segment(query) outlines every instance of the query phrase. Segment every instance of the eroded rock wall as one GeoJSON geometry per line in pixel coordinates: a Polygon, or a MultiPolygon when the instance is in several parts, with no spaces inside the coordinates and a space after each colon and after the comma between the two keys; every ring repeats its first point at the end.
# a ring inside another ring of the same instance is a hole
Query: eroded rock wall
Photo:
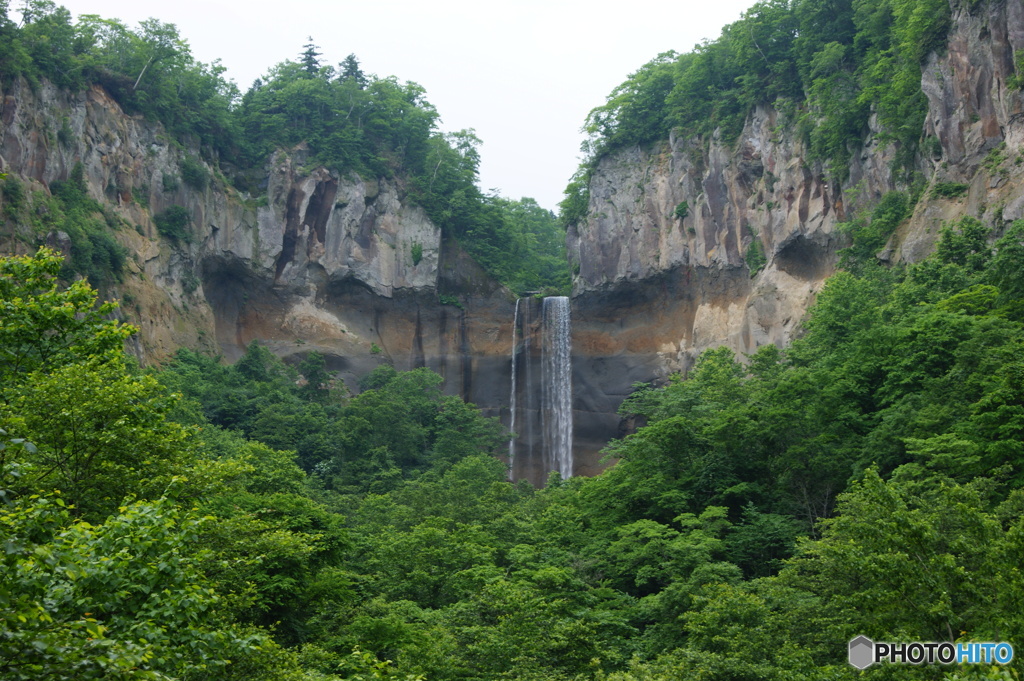
{"type": "MultiPolygon", "coordinates": [[[[895,149],[881,141],[875,121],[850,165],[849,179],[841,187],[830,182],[822,166],[811,159],[791,120],[770,106],[762,106],[749,117],[737,142],[672,138],[651,148],[629,148],[601,160],[591,178],[588,217],[567,234],[568,253],[577,273],[574,282],[577,440],[583,448],[616,435],[619,422],[613,411],[636,381],[656,381],[688,369],[703,350],[723,344],[745,354],[768,342],[782,347],[792,340],[805,313],[827,277],[835,271],[838,249],[846,245],[838,224],[867,213],[886,192],[903,188],[891,172],[895,149]],[[750,264],[757,251],[764,253],[764,267],[753,273],[750,264]]],[[[917,169],[930,186],[879,258],[915,262],[933,251],[941,226],[966,214],[978,217],[1000,229],[1010,220],[1024,218],[1024,96],[1007,85],[1014,73],[1013,53],[1024,48],[1024,6],[1019,2],[991,2],[971,13],[961,7],[955,11],[947,51],[930,55],[923,70],[922,87],[928,99],[927,138],[917,169]],[[969,184],[966,195],[948,200],[929,191],[938,181],[969,184]]]]}
{"type": "MultiPolygon", "coordinates": [[[[450,389],[498,411],[501,401],[491,397],[496,379],[487,367],[507,362],[508,342],[498,343],[515,302],[452,243],[442,244],[441,232],[419,207],[405,201],[399,182],[336,175],[312,163],[304,147],[273,155],[265,170],[264,192],[258,198],[238,192],[194,150],[170,140],[159,125],[128,115],[99,87],[72,94],[45,83],[34,89],[19,81],[6,91],[0,113],[0,169],[29,181],[31,190],[46,193],[53,182],[66,179],[79,162],[90,194],[110,207],[123,223],[116,236],[129,250],[128,277],[108,293],[122,299],[124,316],[140,326],[138,350],[142,361],[160,361],[182,346],[222,352],[229,360],[237,358],[251,340],[265,341],[284,357],[321,349],[354,388],[359,377],[384,360],[402,369],[426,365],[446,373],[450,389]],[[173,207],[182,207],[189,216],[188,239],[175,242],[161,236],[153,218],[173,207]],[[208,176],[206,183],[182,181],[184,163],[198,164],[208,176]],[[439,287],[443,288],[451,305],[439,304],[439,287]]],[[[11,247],[26,249],[39,238],[30,225],[11,225],[11,247]]]]}

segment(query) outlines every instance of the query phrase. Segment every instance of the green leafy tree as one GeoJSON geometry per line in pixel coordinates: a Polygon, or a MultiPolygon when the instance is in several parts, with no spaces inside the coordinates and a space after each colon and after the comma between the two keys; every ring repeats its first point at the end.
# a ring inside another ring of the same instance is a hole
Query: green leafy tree
{"type": "Polygon", "coordinates": [[[161,496],[175,475],[184,473],[198,464],[189,431],[165,418],[172,404],[154,378],[131,375],[119,357],[96,356],[57,368],[46,374],[29,374],[24,385],[10,395],[8,407],[0,411],[9,430],[36,443],[37,451],[22,461],[32,466],[21,482],[26,490],[60,490],[77,514],[95,520],[114,512],[130,495],[156,499],[161,496]]]}
{"type": "Polygon", "coordinates": [[[920,3],[904,0],[796,0],[768,0],[754,4],[739,20],[724,27],[719,38],[699,44],[688,54],[664,53],[636,71],[607,97],[607,102],[591,111],[583,127],[589,138],[582,148],[586,155],[579,171],[567,190],[568,201],[562,205],[564,224],[578,224],[585,212],[584,193],[578,185],[605,155],[635,145],[647,145],[666,140],[673,129],[679,135],[735,141],[755,107],[769,105],[796,123],[809,145],[811,159],[821,161],[839,182],[846,181],[850,157],[860,145],[874,111],[882,128],[881,140],[893,144],[899,178],[909,184],[928,104],[921,90],[921,65],[930,53],[943,47],[951,21],[951,7],[943,0],[920,3]]]}
{"type": "Polygon", "coordinates": [[[496,453],[507,441],[496,420],[483,418],[477,409],[455,398],[443,396],[440,389],[442,378],[427,368],[398,373],[389,367],[383,367],[370,374],[364,382],[364,392],[350,400],[341,410],[338,423],[339,433],[337,452],[330,461],[325,461],[318,469],[336,489],[346,491],[366,490],[381,493],[394,489],[402,479],[420,474],[431,468],[440,473],[464,456],[481,452],[496,453]]]}
{"type": "Polygon", "coordinates": [[[221,617],[219,596],[207,586],[191,547],[197,538],[202,521],[179,510],[170,500],[131,504],[99,526],[82,521],[69,522],[60,497],[42,497],[0,508],[0,523],[8,546],[0,562],[0,598],[5,635],[0,640],[0,670],[7,679],[71,678],[82,679],[201,679],[212,673],[221,678],[261,678],[278,664],[278,674],[295,664],[263,634],[235,627],[221,617]],[[235,675],[235,669],[249,666],[249,674],[235,675]]]}
{"type": "Polygon", "coordinates": [[[300,393],[307,401],[323,403],[330,398],[330,386],[333,376],[327,369],[326,361],[323,355],[315,351],[308,354],[306,358],[299,364],[298,370],[307,383],[300,389],[300,393]]]}
{"type": "Polygon", "coordinates": [[[97,304],[97,293],[84,281],[77,281],[64,288],[57,279],[64,259],[52,250],[41,248],[34,256],[18,256],[0,259],[0,374],[5,392],[22,381],[31,371],[45,372],[87,357],[104,357],[121,349],[124,341],[135,331],[134,327],[109,319],[108,315],[116,309],[116,303],[97,304]]]}

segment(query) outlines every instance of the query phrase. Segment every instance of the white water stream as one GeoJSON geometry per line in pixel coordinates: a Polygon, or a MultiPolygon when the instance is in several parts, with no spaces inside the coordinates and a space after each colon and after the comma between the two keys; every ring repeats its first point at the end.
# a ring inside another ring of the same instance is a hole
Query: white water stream
{"type": "Polygon", "coordinates": [[[572,404],[571,330],[569,297],[548,297],[543,299],[543,354],[542,377],[542,404],[545,466],[546,470],[557,470],[564,480],[573,475],[573,454],[572,447],[573,427],[572,404]]]}
{"type": "Polygon", "coordinates": [[[517,298],[512,331],[512,344],[510,413],[510,424],[509,428],[511,435],[508,445],[508,477],[511,482],[513,478],[513,466],[515,455],[516,433],[517,387],[517,331],[519,323],[519,317],[520,299],[517,298]]]}

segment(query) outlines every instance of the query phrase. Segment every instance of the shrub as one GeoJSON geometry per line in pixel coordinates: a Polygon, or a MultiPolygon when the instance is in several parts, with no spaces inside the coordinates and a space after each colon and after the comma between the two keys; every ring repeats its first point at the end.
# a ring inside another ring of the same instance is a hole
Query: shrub
{"type": "Polygon", "coordinates": [[[931,196],[934,198],[958,198],[968,192],[968,185],[963,183],[949,182],[936,182],[932,189],[931,196]]]}
{"type": "Polygon", "coordinates": [[[131,192],[133,200],[141,206],[149,208],[149,184],[133,185],[131,192]]]}
{"type": "Polygon", "coordinates": [[[755,236],[747,248],[745,258],[751,277],[755,276],[763,268],[767,262],[764,250],[759,238],[755,236]]]}
{"type": "Polygon", "coordinates": [[[74,140],[74,133],[70,126],[68,117],[64,117],[62,120],[61,126],[57,133],[58,142],[61,146],[66,148],[71,146],[71,145],[74,140]]]}
{"type": "Polygon", "coordinates": [[[19,210],[25,205],[26,200],[26,196],[23,185],[19,178],[9,174],[4,181],[1,192],[6,205],[5,209],[9,216],[14,217],[19,210]]]}
{"type": "Polygon", "coordinates": [[[164,173],[162,176],[162,187],[164,192],[169,193],[176,192],[180,185],[178,177],[172,174],[164,173]]]}
{"type": "Polygon", "coordinates": [[[1009,89],[1016,90],[1020,90],[1024,89],[1024,50],[1014,50],[1014,59],[1015,73],[1007,79],[1006,84],[1009,89]]]}
{"type": "Polygon", "coordinates": [[[460,309],[464,307],[458,297],[453,295],[447,294],[443,294],[439,296],[439,301],[441,305],[448,305],[460,308],[460,309]]]}
{"type": "Polygon", "coordinates": [[[209,182],[209,173],[200,161],[192,156],[185,156],[182,161],[181,166],[181,171],[182,179],[186,185],[196,190],[201,191],[205,190],[209,182]]]}
{"type": "Polygon", "coordinates": [[[840,266],[846,269],[856,270],[860,265],[872,261],[880,249],[882,249],[903,221],[910,217],[913,208],[910,195],[905,192],[887,192],[873,210],[869,221],[862,216],[855,217],[851,222],[839,224],[839,230],[850,237],[851,245],[841,253],[840,266]]]}
{"type": "Polygon", "coordinates": [[[191,241],[191,236],[186,228],[191,221],[191,216],[184,207],[175,205],[154,216],[154,221],[160,234],[175,243],[182,241],[187,243],[191,241]]]}
{"type": "Polygon", "coordinates": [[[185,293],[191,294],[198,288],[200,281],[194,272],[190,271],[183,275],[181,279],[182,288],[185,293]]]}
{"type": "Polygon", "coordinates": [[[417,242],[412,244],[411,250],[411,254],[414,267],[421,262],[423,254],[423,245],[417,242]]]}

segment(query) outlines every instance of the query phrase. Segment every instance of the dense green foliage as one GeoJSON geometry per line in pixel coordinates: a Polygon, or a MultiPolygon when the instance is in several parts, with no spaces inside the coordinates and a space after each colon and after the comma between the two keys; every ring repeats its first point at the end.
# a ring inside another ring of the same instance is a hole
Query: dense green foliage
{"type": "Polygon", "coordinates": [[[31,224],[34,233],[64,232],[69,239],[71,257],[64,267],[65,279],[76,273],[87,277],[95,287],[121,280],[127,251],[115,239],[113,232],[121,226],[115,215],[89,196],[85,185],[82,163],[75,163],[67,180],[54,182],[49,196],[39,192],[27,197],[22,181],[11,175],[0,181],[7,219],[31,224]]]}
{"type": "MultiPolygon", "coordinates": [[[[30,0],[22,10],[23,25],[16,27],[8,17],[6,0],[0,3],[0,83],[8,84],[20,76],[36,87],[45,79],[63,88],[78,90],[94,83],[103,86],[127,112],[160,121],[180,143],[200,147],[204,160],[184,153],[179,179],[193,190],[204,191],[215,181],[204,162],[224,172],[240,190],[257,193],[261,172],[274,150],[306,144],[313,161],[340,175],[357,173],[364,178],[395,178],[409,200],[423,207],[432,221],[457,240],[491,275],[518,293],[550,287],[564,293],[569,283],[563,240],[552,215],[530,199],[514,201],[484,194],[478,186],[479,140],[471,129],[446,134],[438,130],[440,118],[421,85],[364,73],[355,55],[349,55],[337,68],[323,63],[315,45],[308,43],[298,60],[275,65],[242,96],[235,85],[223,78],[223,67],[196,62],[174,25],[149,19],[133,30],[118,21],[87,14],[74,24],[68,11],[47,0],[30,0]]],[[[97,283],[119,273],[121,256],[107,230],[96,231],[84,217],[87,206],[77,204],[65,212],[81,226],[69,231],[76,243],[75,269],[97,283]]],[[[160,233],[173,241],[188,241],[185,217],[171,210],[154,217],[160,233]]],[[[4,187],[4,202],[13,218],[26,202],[14,185],[4,187]]],[[[178,177],[164,177],[164,191],[177,189],[178,177]]],[[[57,134],[64,145],[72,134],[66,123],[57,134]]]]}
{"type": "MultiPolygon", "coordinates": [[[[185,350],[156,375],[139,375],[116,350],[131,329],[108,320],[84,281],[63,290],[55,283],[61,260],[49,254],[0,261],[3,398],[0,413],[0,524],[7,544],[0,561],[0,670],[5,678],[444,679],[851,679],[863,675],[845,664],[846,641],[861,633],[878,640],[1019,640],[1024,633],[1018,565],[1024,534],[1024,291],[1018,271],[1024,251],[1024,220],[997,234],[971,217],[945,227],[935,255],[918,265],[892,270],[878,266],[869,245],[906,211],[906,196],[885,199],[847,255],[848,270],[830,279],[810,314],[804,335],[784,352],[769,344],[741,364],[725,347],[704,353],[688,376],[660,388],[639,386],[621,409],[647,425],[608,447],[617,464],[595,478],[552,479],[544,490],[507,482],[501,428],[441,389],[439,377],[424,369],[402,373],[382,365],[350,396],[314,352],[292,369],[255,342],[233,367],[185,350]]],[[[862,673],[880,679],[1010,679],[1009,670],[882,665],[862,673]]]]}
{"type": "Polygon", "coordinates": [[[315,472],[328,488],[351,493],[384,492],[427,471],[442,472],[467,453],[494,452],[505,442],[495,421],[481,419],[475,408],[440,391],[441,377],[424,369],[399,374],[386,364],[366,377],[362,394],[343,401],[336,390],[319,354],[313,352],[299,368],[303,373],[301,382],[295,370],[285,366],[266,349],[253,342],[238,363],[227,367],[214,360],[183,349],[160,376],[164,384],[196,400],[202,411],[189,417],[195,423],[210,423],[272,446],[295,451],[299,465],[308,472],[315,472]]]}
{"type": "MultiPolygon", "coordinates": [[[[718,39],[702,43],[686,54],[663,53],[639,69],[609,95],[605,104],[590,111],[583,130],[590,136],[583,149],[587,156],[580,174],[584,175],[604,155],[631,145],[647,145],[667,138],[670,130],[707,138],[717,131],[726,142],[736,139],[754,106],[772,104],[806,136],[812,159],[825,162],[837,180],[846,180],[848,161],[864,137],[871,112],[877,112],[883,141],[895,143],[898,168],[909,171],[921,138],[927,102],[920,88],[921,66],[928,54],[944,47],[951,14],[949,0],[762,0],[745,12],[739,21],[725,27],[718,39]]],[[[570,183],[561,209],[568,223],[579,220],[580,187],[570,183]]]]}
{"type": "Polygon", "coordinates": [[[560,295],[569,293],[571,281],[565,247],[565,235],[554,213],[541,207],[532,199],[524,198],[517,201],[491,196],[488,201],[501,216],[501,221],[508,236],[504,248],[509,249],[502,253],[500,243],[496,243],[491,257],[492,271],[497,271],[502,281],[517,293],[543,291],[551,295],[560,295]]]}
{"type": "Polygon", "coordinates": [[[191,241],[191,236],[188,230],[191,219],[189,212],[184,207],[175,205],[153,216],[153,220],[160,234],[174,243],[191,241]]]}
{"type": "MultiPolygon", "coordinates": [[[[96,294],[83,280],[61,289],[57,278],[63,259],[43,250],[37,256],[0,259],[0,333],[4,358],[0,366],[0,529],[5,548],[0,557],[0,676],[6,679],[328,679],[316,670],[325,666],[348,678],[392,678],[387,666],[350,647],[337,655],[315,648],[288,650],[273,639],[293,645],[303,640],[310,603],[326,590],[334,600],[351,598],[350,579],[338,568],[342,552],[351,545],[339,517],[319,503],[292,455],[211,426],[204,433],[190,422],[205,422],[194,405],[128,365],[120,344],[135,330],[107,318],[113,305],[96,306],[96,294]]],[[[316,403],[324,386],[305,384],[297,394],[316,403]]],[[[303,364],[308,376],[316,376],[323,363],[314,357],[303,364]]],[[[258,361],[247,363],[260,379],[258,361]]],[[[278,362],[264,370],[284,373],[278,362]]]]}
{"type": "Polygon", "coordinates": [[[178,34],[175,26],[151,19],[141,22],[138,30],[132,30],[116,19],[104,19],[96,15],[83,15],[77,24],[72,24],[70,12],[48,0],[29,0],[21,9],[23,24],[17,27],[8,17],[8,1],[0,3],[0,80],[7,82],[20,75],[36,85],[44,78],[60,87],[77,90],[94,83],[101,85],[130,113],[138,113],[163,122],[172,133],[179,136],[192,136],[212,151],[228,153],[234,141],[230,107],[238,95],[237,87],[221,78],[224,70],[219,64],[207,65],[194,61],[187,44],[178,34]]]}
{"type": "Polygon", "coordinates": [[[851,246],[842,253],[841,266],[849,270],[858,270],[863,263],[870,263],[878,251],[884,246],[900,224],[911,215],[912,209],[910,196],[904,192],[890,192],[885,194],[872,211],[870,217],[857,214],[849,223],[840,223],[840,230],[850,237],[851,246]]]}

